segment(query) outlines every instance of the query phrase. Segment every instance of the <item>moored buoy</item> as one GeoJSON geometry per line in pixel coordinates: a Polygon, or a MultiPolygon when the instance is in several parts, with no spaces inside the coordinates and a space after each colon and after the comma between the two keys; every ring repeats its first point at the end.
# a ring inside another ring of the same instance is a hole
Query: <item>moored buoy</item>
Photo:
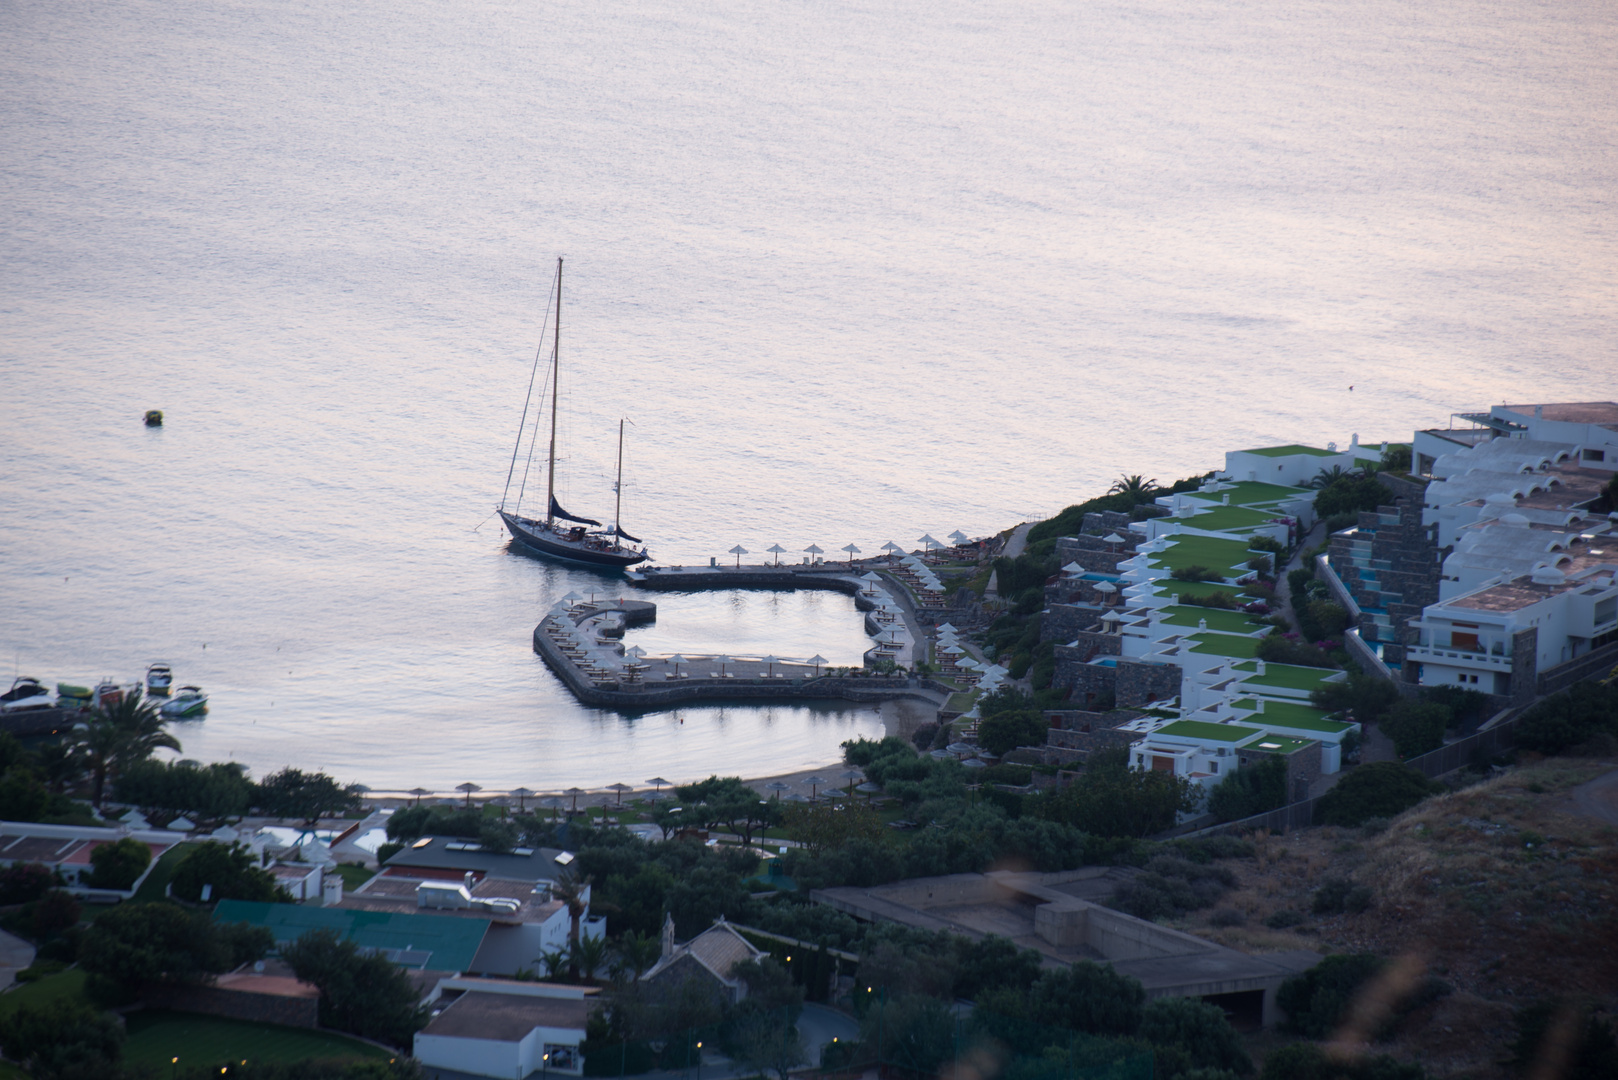
{"type": "Polygon", "coordinates": [[[144,417],[145,425],[149,427],[158,427],[163,425],[163,411],[154,409],[146,412],[144,417]]]}

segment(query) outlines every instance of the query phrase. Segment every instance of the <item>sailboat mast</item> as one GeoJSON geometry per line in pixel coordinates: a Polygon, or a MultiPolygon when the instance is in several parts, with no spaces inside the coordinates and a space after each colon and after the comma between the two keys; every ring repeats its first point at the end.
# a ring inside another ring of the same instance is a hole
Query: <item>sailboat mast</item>
{"type": "Polygon", "coordinates": [[[551,388],[552,409],[548,467],[548,493],[546,517],[547,528],[552,525],[556,503],[554,495],[556,450],[559,364],[559,345],[562,269],[563,259],[558,257],[555,331],[553,349],[553,372],[551,388]]]}
{"type": "Polygon", "coordinates": [[[624,431],[624,419],[620,418],[620,435],[618,448],[617,477],[615,485],[615,494],[614,537],[615,548],[621,548],[621,500],[622,466],[624,431]]]}

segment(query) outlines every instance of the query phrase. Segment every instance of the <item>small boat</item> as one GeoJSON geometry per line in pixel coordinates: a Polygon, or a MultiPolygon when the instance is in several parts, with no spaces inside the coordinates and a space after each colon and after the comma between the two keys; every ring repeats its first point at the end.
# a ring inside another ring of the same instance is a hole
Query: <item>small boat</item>
{"type": "Polygon", "coordinates": [[[168,696],[173,682],[173,675],[170,666],[164,663],[154,663],[148,666],[146,677],[147,694],[154,696],[168,696]]]}
{"type": "Polygon", "coordinates": [[[59,682],[57,685],[58,707],[66,709],[86,709],[91,707],[94,699],[94,692],[90,687],[59,682]]]}
{"type": "Polygon", "coordinates": [[[0,713],[11,713],[53,708],[54,704],[48,688],[33,677],[20,676],[15,678],[9,690],[0,695],[0,713]]]}
{"type": "Polygon", "coordinates": [[[199,687],[188,685],[179,688],[172,699],[159,706],[159,712],[163,717],[171,719],[181,719],[198,717],[206,714],[208,698],[199,687]]]}
{"type": "MultiPolygon", "coordinates": [[[[517,544],[526,549],[544,556],[595,567],[623,569],[647,561],[650,557],[645,547],[626,547],[623,541],[640,546],[644,542],[622,530],[620,518],[624,422],[620,420],[615,520],[611,529],[601,527],[600,521],[567,513],[557,501],[555,491],[559,349],[562,261],[559,257],[556,281],[556,317],[549,391],[551,408],[546,515],[542,518],[520,515],[521,498],[526,485],[526,469],[516,504],[508,513],[504,495],[497,511],[517,544]]],[[[534,367],[506,485],[507,496],[526,427],[526,418],[531,402],[534,379],[542,354],[536,354],[534,367]]]]}
{"type": "Polygon", "coordinates": [[[120,684],[110,679],[103,679],[94,689],[92,700],[93,706],[99,708],[112,708],[121,703],[124,698],[140,694],[141,688],[139,683],[120,684]]]}

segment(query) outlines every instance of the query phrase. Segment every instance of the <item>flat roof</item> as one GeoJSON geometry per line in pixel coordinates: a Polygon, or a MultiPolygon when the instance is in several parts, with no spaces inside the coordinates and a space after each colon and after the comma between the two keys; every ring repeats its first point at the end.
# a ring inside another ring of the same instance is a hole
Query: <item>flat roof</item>
{"type": "MultiPolygon", "coordinates": [[[[1245,718],[1246,722],[1327,733],[1339,733],[1349,729],[1353,726],[1345,722],[1331,720],[1321,711],[1302,704],[1266,699],[1264,713],[1255,713],[1245,718]]],[[[1252,697],[1231,702],[1234,708],[1253,710],[1257,703],[1252,697]]]]}
{"type": "Polygon", "coordinates": [[[1533,417],[1536,409],[1542,410],[1539,419],[1555,422],[1583,423],[1604,426],[1618,425],[1618,403],[1607,401],[1596,402],[1524,404],[1506,405],[1498,407],[1520,415],[1533,417]]]}
{"type": "Polygon", "coordinates": [[[1221,656],[1231,658],[1251,658],[1256,655],[1259,639],[1228,634],[1211,633],[1191,635],[1186,640],[1191,643],[1190,651],[1199,654],[1221,656]]]}
{"type": "Polygon", "coordinates": [[[471,871],[515,881],[554,881],[565,869],[554,861],[563,851],[552,848],[517,848],[511,853],[498,853],[482,850],[476,842],[465,838],[432,836],[406,847],[389,858],[385,865],[389,868],[434,869],[458,871],[471,871]]]}
{"type": "Polygon", "coordinates": [[[1200,621],[1205,620],[1209,630],[1246,635],[1262,629],[1264,625],[1256,622],[1252,617],[1241,611],[1185,605],[1172,605],[1161,609],[1167,623],[1177,626],[1197,627],[1200,621]]]}
{"type": "Polygon", "coordinates": [[[1217,502],[1204,505],[1208,511],[1180,520],[1191,527],[1211,531],[1252,531],[1266,524],[1277,515],[1271,512],[1238,505],[1226,505],[1217,502]]]}
{"type": "Polygon", "coordinates": [[[1151,733],[1155,735],[1167,735],[1229,743],[1239,742],[1250,737],[1263,734],[1262,729],[1231,724],[1184,720],[1173,722],[1151,733]]]}
{"type": "Polygon", "coordinates": [[[1243,747],[1244,750],[1261,750],[1269,753],[1289,755],[1306,747],[1313,741],[1265,731],[1260,739],[1243,747]]]}
{"type": "Polygon", "coordinates": [[[1234,664],[1234,670],[1243,674],[1243,682],[1264,686],[1271,686],[1296,690],[1311,690],[1333,677],[1342,674],[1339,669],[1275,663],[1267,663],[1265,675],[1257,674],[1257,664],[1249,662],[1234,664]]]}
{"type": "Polygon", "coordinates": [[[520,996],[482,990],[468,990],[442,1010],[423,1030],[423,1034],[449,1037],[482,1039],[504,1042],[519,1042],[537,1027],[569,1029],[584,1033],[589,1010],[593,1003],[581,998],[555,998],[520,996]]]}
{"type": "Polygon", "coordinates": [[[1235,482],[1232,487],[1228,482],[1221,482],[1227,487],[1227,491],[1217,492],[1218,495],[1231,494],[1231,505],[1250,506],[1277,502],[1306,495],[1311,496],[1315,493],[1311,489],[1256,481],[1241,480],[1235,482]]]}
{"type": "Polygon", "coordinates": [[[1238,452],[1267,457],[1306,456],[1324,457],[1335,456],[1342,452],[1319,449],[1300,444],[1291,444],[1281,446],[1243,450],[1238,452]]]}
{"type": "Polygon", "coordinates": [[[221,900],[214,912],[215,923],[243,922],[270,929],[278,945],[293,940],[314,929],[331,929],[362,948],[380,950],[403,966],[448,971],[465,971],[470,967],[490,925],[490,920],[458,918],[441,915],[409,914],[234,900],[221,900]]]}

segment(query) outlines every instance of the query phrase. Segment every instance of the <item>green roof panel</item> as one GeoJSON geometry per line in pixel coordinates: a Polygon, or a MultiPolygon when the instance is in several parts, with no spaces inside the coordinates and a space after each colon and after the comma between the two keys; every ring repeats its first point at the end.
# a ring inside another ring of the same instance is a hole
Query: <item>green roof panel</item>
{"type": "Polygon", "coordinates": [[[314,929],[331,929],[363,948],[427,955],[409,958],[409,966],[441,971],[468,971],[490,925],[490,920],[441,915],[409,914],[234,900],[220,900],[213,917],[217,923],[243,922],[270,929],[278,945],[293,940],[314,929]]]}

